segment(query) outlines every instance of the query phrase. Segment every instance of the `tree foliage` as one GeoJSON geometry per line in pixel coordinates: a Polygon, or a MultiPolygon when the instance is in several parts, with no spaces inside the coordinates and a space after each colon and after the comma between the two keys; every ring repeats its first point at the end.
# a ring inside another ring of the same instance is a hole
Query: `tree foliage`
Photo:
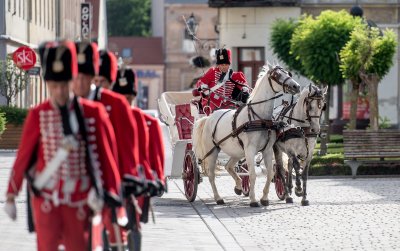
{"type": "Polygon", "coordinates": [[[353,79],[358,78],[362,79],[364,83],[368,86],[368,93],[370,104],[370,128],[374,130],[378,130],[379,126],[378,88],[378,84],[383,77],[388,73],[393,64],[393,58],[395,54],[397,45],[396,36],[393,31],[387,30],[383,33],[377,28],[373,27],[371,28],[365,25],[354,28],[350,39],[340,52],[341,62],[340,68],[344,77],[353,79]]]}
{"type": "Polygon", "coordinates": [[[22,91],[26,87],[29,77],[29,75],[23,70],[17,67],[12,60],[10,55],[6,60],[0,62],[0,94],[6,98],[7,104],[9,106],[18,93],[22,91]]]}
{"type": "Polygon", "coordinates": [[[151,32],[151,27],[150,29],[151,21],[151,0],[107,0],[107,12],[108,34],[110,36],[150,36],[151,32]]]}
{"type": "Polygon", "coordinates": [[[6,121],[5,114],[0,112],[0,137],[1,135],[4,131],[5,129],[6,121]]]}
{"type": "Polygon", "coordinates": [[[339,52],[349,39],[351,31],[357,26],[361,24],[360,19],[353,18],[350,14],[343,10],[338,12],[328,10],[323,12],[315,18],[310,16],[306,16],[299,21],[299,25],[292,36],[291,43],[291,51],[301,63],[305,76],[316,82],[331,85],[338,85],[344,82],[339,66],[339,52]]]}
{"type": "Polygon", "coordinates": [[[304,71],[301,64],[300,60],[296,60],[296,55],[290,52],[291,44],[291,39],[295,29],[299,26],[299,22],[293,18],[287,20],[283,19],[276,19],[272,25],[272,29],[270,41],[270,45],[275,55],[277,55],[278,59],[285,63],[289,68],[289,69],[298,73],[299,74],[304,75],[304,71]]]}
{"type": "Polygon", "coordinates": [[[351,37],[347,44],[343,47],[340,53],[340,62],[341,60],[340,68],[344,78],[352,78],[360,75],[360,70],[367,74],[374,74],[378,75],[380,79],[385,76],[393,65],[393,57],[396,51],[397,42],[396,41],[396,37],[393,31],[389,30],[384,31],[382,36],[377,28],[369,28],[366,26],[361,26],[355,28],[351,35],[351,37]]]}

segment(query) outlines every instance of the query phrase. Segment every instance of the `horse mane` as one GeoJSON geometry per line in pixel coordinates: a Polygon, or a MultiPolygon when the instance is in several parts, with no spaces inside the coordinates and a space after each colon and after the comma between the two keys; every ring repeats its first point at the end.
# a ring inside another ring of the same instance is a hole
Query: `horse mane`
{"type": "Polygon", "coordinates": [[[303,105],[305,100],[305,99],[309,94],[308,86],[306,86],[301,92],[298,100],[297,101],[297,102],[299,105],[303,105]],[[305,93],[307,94],[304,94],[305,93]]]}
{"type": "Polygon", "coordinates": [[[248,99],[247,103],[249,103],[254,97],[255,93],[257,93],[259,88],[260,88],[261,84],[262,81],[267,74],[269,70],[269,66],[268,65],[264,65],[261,70],[258,76],[255,86],[248,99]]]}

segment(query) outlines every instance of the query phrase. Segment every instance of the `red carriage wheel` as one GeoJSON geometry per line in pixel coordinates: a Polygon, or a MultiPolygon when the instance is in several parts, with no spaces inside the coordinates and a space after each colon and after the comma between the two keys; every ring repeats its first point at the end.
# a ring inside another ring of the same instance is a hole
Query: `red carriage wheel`
{"type": "Polygon", "coordinates": [[[187,199],[189,202],[193,202],[195,200],[197,193],[197,189],[199,181],[199,171],[196,157],[193,151],[192,150],[188,150],[185,155],[184,159],[183,168],[183,174],[182,176],[184,184],[185,195],[187,199]]]}
{"type": "MultiPolygon", "coordinates": [[[[275,183],[275,187],[276,193],[277,195],[280,200],[284,200],[285,198],[285,181],[281,179],[281,178],[278,174],[278,169],[275,173],[274,179],[275,183]]],[[[286,180],[288,176],[288,175],[287,171],[286,173],[285,171],[286,180]]]]}
{"type": "Polygon", "coordinates": [[[239,169],[238,174],[241,177],[242,181],[242,191],[244,196],[249,196],[250,187],[250,183],[248,173],[248,167],[246,163],[243,163],[239,169]],[[243,173],[247,175],[241,175],[241,173],[243,174],[243,173]]]}

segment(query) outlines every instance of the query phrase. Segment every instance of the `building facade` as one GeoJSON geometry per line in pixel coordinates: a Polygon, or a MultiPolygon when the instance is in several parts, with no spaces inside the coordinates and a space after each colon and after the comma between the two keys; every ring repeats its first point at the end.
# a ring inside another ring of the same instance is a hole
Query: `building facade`
{"type": "Polygon", "coordinates": [[[108,47],[110,51],[114,52],[117,56],[122,58],[126,66],[131,68],[136,72],[138,88],[138,95],[136,99],[136,105],[142,109],[157,109],[157,100],[163,91],[164,71],[162,44],[162,39],[159,37],[152,37],[148,38],[142,37],[109,37],[108,42],[108,47]]]}
{"type": "MultiPolygon", "coordinates": [[[[3,61],[16,50],[19,46],[28,46],[36,50],[38,46],[43,41],[58,39],[78,39],[80,34],[80,4],[84,0],[71,0],[67,1],[57,0],[33,0],[29,1],[19,0],[0,0],[0,60],[3,61]]],[[[13,100],[13,105],[21,107],[31,107],[46,99],[47,95],[46,89],[40,75],[30,75],[26,88],[13,100]]],[[[35,66],[37,70],[35,73],[40,74],[40,64],[38,61],[35,66]]],[[[5,103],[4,97],[0,97],[0,105],[5,103]]]]}
{"type": "Polygon", "coordinates": [[[189,89],[194,79],[202,75],[208,68],[196,68],[190,63],[193,58],[199,56],[206,58],[212,64],[214,59],[212,53],[218,45],[218,34],[215,28],[218,20],[218,10],[214,8],[209,8],[207,0],[152,0],[152,25],[153,35],[163,37],[164,58],[165,68],[165,84],[164,89],[167,91],[177,91],[189,89]],[[185,19],[187,23],[192,14],[195,25],[193,26],[195,35],[194,39],[188,32],[185,19]]]}

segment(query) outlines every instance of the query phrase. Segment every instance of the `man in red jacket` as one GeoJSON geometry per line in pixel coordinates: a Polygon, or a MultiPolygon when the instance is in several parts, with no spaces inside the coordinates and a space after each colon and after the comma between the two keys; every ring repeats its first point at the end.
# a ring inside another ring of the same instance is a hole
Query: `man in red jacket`
{"type": "Polygon", "coordinates": [[[77,75],[77,64],[75,46],[73,42],[64,41],[44,43],[39,49],[43,73],[49,92],[49,99],[30,110],[25,121],[21,142],[11,174],[7,191],[6,212],[12,219],[16,219],[15,198],[20,190],[25,175],[29,176],[30,190],[34,195],[31,199],[35,229],[37,233],[37,245],[39,251],[56,251],[60,242],[64,244],[66,250],[87,250],[95,249],[88,237],[94,233],[89,234],[93,214],[101,211],[104,202],[111,206],[118,206],[122,203],[119,198],[120,180],[117,167],[107,138],[106,131],[110,122],[103,106],[76,97],[71,99],[70,83],[77,75]]]}
{"type": "MultiPolygon", "coordinates": [[[[112,126],[111,129],[115,135],[117,159],[120,175],[124,185],[128,183],[130,191],[134,194],[141,194],[145,185],[137,170],[139,158],[138,131],[136,122],[131,114],[129,106],[123,96],[114,93],[106,88],[96,87],[92,82],[97,73],[105,79],[104,83],[111,83],[115,81],[116,71],[116,61],[115,57],[112,53],[105,51],[98,52],[96,44],[85,42],[77,42],[76,46],[78,54],[78,76],[73,85],[73,90],[76,95],[87,98],[96,102],[103,104],[109,115],[112,126]],[[92,69],[99,69],[98,71],[92,69]]],[[[120,209],[114,213],[107,208],[103,215],[103,220],[109,235],[109,240],[111,248],[116,248],[119,246],[128,244],[127,231],[123,228],[119,228],[115,229],[117,221],[124,219],[125,213],[120,209]]]]}
{"type": "MultiPolygon", "coordinates": [[[[155,184],[152,182],[153,178],[149,170],[149,166],[146,161],[146,157],[143,152],[144,146],[142,139],[145,135],[142,130],[141,121],[131,111],[129,104],[123,96],[109,90],[114,82],[121,81],[117,78],[117,61],[114,55],[107,51],[100,51],[100,69],[98,74],[95,79],[95,83],[98,89],[105,91],[110,92],[124,100],[127,105],[127,111],[132,118],[135,124],[135,144],[140,147],[137,148],[138,152],[136,163],[140,176],[140,182],[143,183],[143,188],[139,190],[134,190],[135,184],[138,180],[134,177],[128,176],[123,180],[125,203],[127,211],[129,222],[128,228],[131,230],[128,240],[130,249],[139,250],[141,243],[141,228],[139,220],[140,216],[139,210],[135,203],[137,197],[145,193],[149,190],[154,190],[155,184]],[[131,194],[135,196],[132,198],[131,194]]],[[[132,135],[126,134],[120,135],[120,140],[125,141],[129,141],[131,136],[132,135]]],[[[119,120],[125,120],[126,117],[119,115],[119,120]]],[[[131,78],[124,78],[129,80],[131,78]]]]}
{"type": "MultiPolygon", "coordinates": [[[[225,48],[216,50],[216,66],[209,69],[204,76],[199,79],[196,84],[196,87],[202,94],[201,102],[203,111],[207,114],[211,113],[216,109],[236,108],[236,101],[246,102],[249,95],[249,89],[244,74],[241,72],[234,72],[230,69],[231,61],[231,51],[225,48]]],[[[199,95],[196,91],[193,95],[199,95]]]]}
{"type": "MultiPolygon", "coordinates": [[[[145,164],[145,168],[151,176],[147,178],[151,179],[148,184],[152,184],[155,186],[150,186],[146,194],[138,199],[142,210],[141,222],[147,223],[150,204],[150,197],[158,195],[162,195],[165,189],[164,164],[164,147],[161,129],[156,118],[151,117],[150,115],[146,114],[138,108],[131,106],[132,112],[137,121],[141,137],[139,139],[142,147],[141,152],[142,160],[145,164]]],[[[134,76],[130,78],[126,78],[127,81],[122,80],[117,80],[113,87],[113,91],[124,95],[130,104],[132,105],[137,93],[135,81],[136,77],[132,70],[123,68],[124,73],[119,76],[134,76]]]]}

